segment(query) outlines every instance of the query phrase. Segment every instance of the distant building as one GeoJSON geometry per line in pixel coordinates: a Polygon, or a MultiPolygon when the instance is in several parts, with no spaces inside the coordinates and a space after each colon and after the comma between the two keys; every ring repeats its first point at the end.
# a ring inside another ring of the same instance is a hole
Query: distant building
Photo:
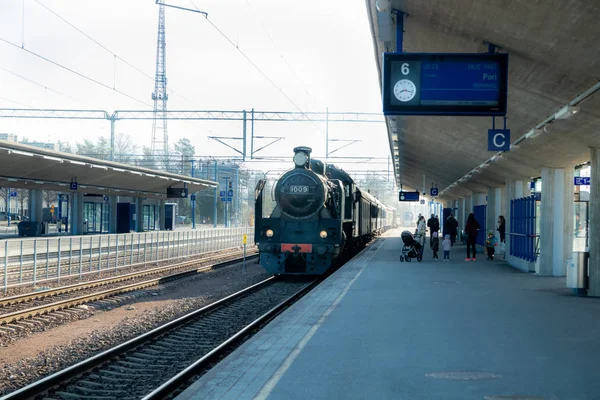
{"type": "Polygon", "coordinates": [[[0,140],[4,140],[8,141],[17,142],[17,135],[13,134],[5,133],[0,133],[0,140]]]}

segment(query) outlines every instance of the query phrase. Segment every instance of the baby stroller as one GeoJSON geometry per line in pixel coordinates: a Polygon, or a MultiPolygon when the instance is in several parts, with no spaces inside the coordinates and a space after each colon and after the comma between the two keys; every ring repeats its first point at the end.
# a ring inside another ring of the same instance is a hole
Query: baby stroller
{"type": "Polygon", "coordinates": [[[422,259],[423,251],[423,247],[420,241],[420,235],[415,235],[415,237],[408,231],[403,231],[401,235],[402,240],[404,244],[401,251],[400,260],[402,263],[405,259],[407,262],[411,262],[411,258],[416,258],[419,263],[422,259]]]}

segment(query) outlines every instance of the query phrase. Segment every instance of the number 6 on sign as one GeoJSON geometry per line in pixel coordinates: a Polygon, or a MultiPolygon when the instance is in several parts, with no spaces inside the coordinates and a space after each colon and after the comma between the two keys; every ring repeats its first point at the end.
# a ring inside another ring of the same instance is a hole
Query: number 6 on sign
{"type": "Polygon", "coordinates": [[[408,75],[410,72],[409,68],[409,64],[407,63],[403,63],[401,66],[401,73],[404,75],[408,75]]]}

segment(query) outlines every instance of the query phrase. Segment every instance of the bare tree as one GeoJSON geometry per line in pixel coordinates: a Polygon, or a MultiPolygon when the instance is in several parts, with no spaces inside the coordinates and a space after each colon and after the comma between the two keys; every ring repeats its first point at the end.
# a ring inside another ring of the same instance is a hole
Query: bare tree
{"type": "Polygon", "coordinates": [[[43,200],[46,207],[50,207],[50,205],[54,204],[55,206],[58,205],[58,193],[55,191],[44,190],[46,191],[43,191],[43,200]]]}
{"type": "Polygon", "coordinates": [[[133,141],[133,140],[130,136],[126,134],[121,133],[115,136],[114,160],[118,162],[125,163],[132,163],[134,159],[134,155],[138,149],[137,145],[133,141]]]}

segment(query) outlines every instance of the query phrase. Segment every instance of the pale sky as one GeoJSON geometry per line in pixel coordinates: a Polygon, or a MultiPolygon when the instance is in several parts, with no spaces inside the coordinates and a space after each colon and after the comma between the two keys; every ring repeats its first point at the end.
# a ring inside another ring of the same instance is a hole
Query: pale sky
{"type": "MultiPolygon", "coordinates": [[[[289,1],[283,0],[168,0],[167,3],[193,8],[192,3],[208,14],[208,18],[236,44],[295,104],[291,103],[248,62],[201,14],[166,8],[167,71],[168,88],[175,91],[169,98],[168,109],[299,111],[326,111],[381,112],[380,92],[371,36],[364,1],[320,0],[289,1]]],[[[118,110],[151,109],[154,81],[122,62],[51,13],[43,4],[152,78],[155,72],[158,10],[154,0],[0,0],[0,108],[37,108],[118,110]],[[21,49],[21,45],[30,50],[109,86],[105,88],[35,57],[21,49]],[[112,86],[146,104],[133,100],[112,90],[112,86]],[[31,83],[14,75],[16,73],[43,86],[31,83]],[[2,39],[15,43],[18,47],[5,43],[2,39]]],[[[39,141],[67,140],[72,143],[84,139],[110,135],[109,121],[30,120],[0,118],[0,131],[39,141]]],[[[291,156],[293,146],[310,145],[318,157],[325,154],[325,124],[261,122],[255,124],[255,135],[282,136],[287,138],[258,154],[264,156],[291,156]]],[[[169,121],[169,142],[173,143],[182,137],[190,137],[198,156],[236,154],[231,150],[206,136],[242,136],[241,122],[204,121],[200,122],[169,121]]],[[[389,153],[385,124],[329,123],[330,139],[358,139],[362,141],[336,153],[344,157],[359,156],[387,157],[389,153]]],[[[117,121],[116,132],[131,135],[140,148],[151,143],[151,122],[117,121]]],[[[387,170],[387,164],[339,164],[346,169],[365,169],[387,170]]],[[[270,165],[255,165],[257,169],[269,169],[270,165]]]]}

